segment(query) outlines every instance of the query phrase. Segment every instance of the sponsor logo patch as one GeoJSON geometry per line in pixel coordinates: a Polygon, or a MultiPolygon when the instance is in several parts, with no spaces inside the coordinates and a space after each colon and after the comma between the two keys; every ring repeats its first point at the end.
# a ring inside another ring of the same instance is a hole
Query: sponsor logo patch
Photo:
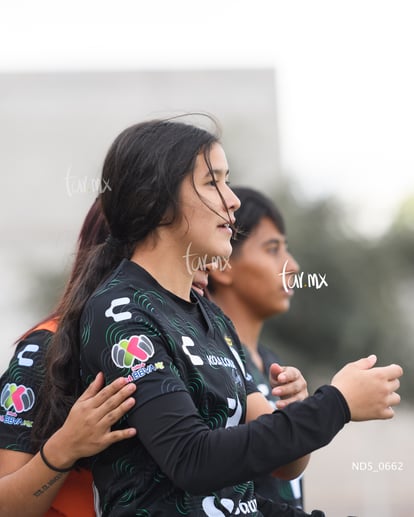
{"type": "Polygon", "coordinates": [[[33,407],[35,400],[35,396],[32,389],[23,385],[17,385],[14,383],[7,383],[4,387],[0,396],[0,405],[7,411],[13,411],[16,413],[21,413],[29,410],[33,407]]]}
{"type": "Polygon", "coordinates": [[[150,339],[144,335],[132,336],[127,339],[123,339],[117,343],[112,347],[111,356],[114,363],[121,368],[131,368],[135,362],[144,363],[154,355],[154,347],[150,339]]]}

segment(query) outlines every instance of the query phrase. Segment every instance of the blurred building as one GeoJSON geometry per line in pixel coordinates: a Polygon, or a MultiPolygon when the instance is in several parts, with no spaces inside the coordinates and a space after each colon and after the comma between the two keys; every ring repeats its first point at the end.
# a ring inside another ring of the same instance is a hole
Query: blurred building
{"type": "Polygon", "coordinates": [[[1,227],[1,278],[0,309],[2,320],[0,328],[1,343],[0,368],[5,366],[11,352],[9,344],[47,310],[36,298],[39,277],[47,284],[52,277],[68,267],[78,231],[85,214],[99,190],[100,169],[106,152],[113,139],[125,127],[143,119],[168,116],[188,112],[208,112],[216,117],[221,125],[233,183],[244,183],[261,188],[276,182],[279,160],[277,132],[276,95],[274,70],[215,70],[31,74],[0,74],[0,113],[1,227]]]}

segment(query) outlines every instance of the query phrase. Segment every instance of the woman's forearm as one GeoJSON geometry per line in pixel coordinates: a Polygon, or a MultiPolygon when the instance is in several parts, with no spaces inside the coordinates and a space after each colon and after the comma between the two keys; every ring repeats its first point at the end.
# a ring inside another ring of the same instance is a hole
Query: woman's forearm
{"type": "Polygon", "coordinates": [[[34,456],[28,454],[7,450],[0,450],[0,462],[2,466],[1,473],[6,465],[9,472],[0,478],[0,517],[42,517],[50,507],[59,490],[67,477],[69,473],[59,473],[48,468],[43,461],[39,453],[34,456]]]}

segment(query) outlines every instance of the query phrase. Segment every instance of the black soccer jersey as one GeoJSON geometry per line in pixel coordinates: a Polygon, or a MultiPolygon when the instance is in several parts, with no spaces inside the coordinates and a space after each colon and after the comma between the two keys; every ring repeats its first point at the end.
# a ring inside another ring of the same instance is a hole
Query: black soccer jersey
{"type": "Polygon", "coordinates": [[[7,369],[3,374],[0,380],[0,448],[34,454],[38,452],[32,448],[30,438],[36,411],[36,400],[44,375],[45,354],[52,334],[49,330],[36,330],[19,342],[7,369]]]}
{"type": "Polygon", "coordinates": [[[162,287],[143,268],[125,259],[105,283],[93,294],[86,305],[80,322],[82,379],[87,385],[100,370],[104,372],[107,384],[120,375],[137,384],[136,405],[119,425],[136,427],[138,432],[135,438],[114,444],[94,459],[92,469],[103,515],[120,516],[204,516],[241,515],[260,516],[251,479],[256,475],[268,472],[327,443],[349,418],[349,410],[341,394],[334,387],[325,387],[306,403],[292,404],[290,410],[263,416],[248,425],[243,425],[246,413],[246,397],[257,388],[247,379],[242,349],[231,323],[214,304],[194,294],[192,302],[184,301],[162,287]]]}

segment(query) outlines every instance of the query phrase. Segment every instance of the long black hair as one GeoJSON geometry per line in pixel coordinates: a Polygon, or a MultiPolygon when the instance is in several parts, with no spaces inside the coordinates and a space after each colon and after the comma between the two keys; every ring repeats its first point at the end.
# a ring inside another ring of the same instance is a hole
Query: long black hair
{"type": "Polygon", "coordinates": [[[48,349],[46,376],[40,395],[38,416],[33,429],[33,442],[38,446],[63,424],[70,409],[81,392],[79,336],[79,320],[86,302],[98,286],[104,281],[123,258],[130,258],[137,244],[153,233],[158,226],[172,224],[180,214],[179,199],[180,186],[185,177],[193,172],[198,154],[203,153],[213,179],[209,158],[211,147],[219,141],[218,136],[204,129],[170,119],[143,122],[127,128],[115,139],[108,152],[103,165],[102,178],[103,191],[101,195],[102,209],[108,224],[110,236],[104,243],[90,248],[74,280],[63,296],[60,308],[61,317],[59,325],[48,349]]]}

